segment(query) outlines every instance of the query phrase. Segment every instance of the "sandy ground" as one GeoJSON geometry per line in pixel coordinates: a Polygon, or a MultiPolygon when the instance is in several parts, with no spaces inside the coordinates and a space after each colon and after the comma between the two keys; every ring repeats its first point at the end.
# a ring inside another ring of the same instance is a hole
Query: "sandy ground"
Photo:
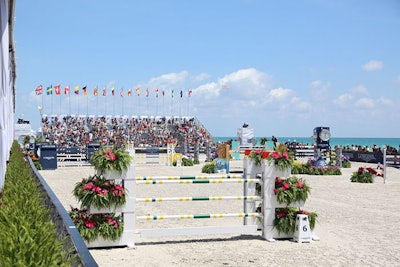
{"type": "MultiPolygon", "coordinates": [[[[350,183],[351,173],[357,170],[359,166],[377,166],[373,164],[353,163],[351,168],[342,170],[342,176],[319,176],[297,175],[306,179],[312,188],[311,195],[305,204],[304,209],[317,212],[319,216],[317,230],[320,240],[309,243],[299,243],[288,240],[279,240],[275,242],[269,242],[261,238],[261,231],[253,235],[216,235],[143,238],[138,236],[135,240],[136,248],[89,249],[99,266],[273,266],[400,266],[400,180],[400,169],[388,168],[386,185],[380,177],[372,184],[350,183]]],[[[241,212],[242,201],[228,201],[208,202],[169,203],[137,204],[137,215],[158,214],[221,213],[230,212],[241,212]]],[[[208,185],[158,185],[154,186],[138,185],[137,191],[138,197],[199,196],[224,195],[242,195],[243,185],[227,184],[215,187],[208,185]]],[[[78,207],[77,201],[72,194],[74,184],[94,173],[92,167],[67,167],[54,170],[39,171],[68,211],[71,206],[78,207]]],[[[202,164],[192,167],[176,167],[145,165],[136,165],[136,176],[178,175],[201,175],[202,164]]],[[[136,223],[138,228],[210,225],[237,225],[241,223],[241,219],[204,219],[183,221],[167,220],[147,224],[140,222],[136,223]]],[[[241,161],[231,162],[231,170],[240,169],[241,161]]]]}

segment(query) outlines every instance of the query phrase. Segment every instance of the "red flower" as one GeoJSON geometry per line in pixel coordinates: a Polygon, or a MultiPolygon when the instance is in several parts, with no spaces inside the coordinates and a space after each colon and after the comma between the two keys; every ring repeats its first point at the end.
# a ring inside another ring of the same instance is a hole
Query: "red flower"
{"type": "Polygon", "coordinates": [[[296,183],[296,186],[299,188],[303,188],[304,186],[304,184],[299,181],[296,183]]]}
{"type": "Polygon", "coordinates": [[[262,154],[262,158],[264,159],[268,157],[269,156],[269,152],[265,151],[263,151],[262,154]]]}
{"type": "Polygon", "coordinates": [[[274,187],[273,191],[275,195],[278,193],[278,190],[275,188],[274,187]]]}
{"type": "Polygon", "coordinates": [[[278,218],[281,218],[286,216],[286,213],[284,212],[280,212],[277,214],[278,218]]]}
{"type": "Polygon", "coordinates": [[[283,153],[283,158],[284,156],[286,160],[287,159],[289,158],[288,153],[284,152],[283,153]]]}
{"type": "Polygon", "coordinates": [[[281,178],[277,178],[276,181],[276,183],[280,183],[284,180],[281,178]]]}
{"type": "Polygon", "coordinates": [[[244,156],[249,156],[251,152],[251,150],[245,150],[244,154],[246,155],[244,156]]]}

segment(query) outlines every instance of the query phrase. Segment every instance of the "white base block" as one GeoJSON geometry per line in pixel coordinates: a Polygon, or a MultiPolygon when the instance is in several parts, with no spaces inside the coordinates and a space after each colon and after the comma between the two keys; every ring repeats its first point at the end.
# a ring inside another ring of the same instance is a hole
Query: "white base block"
{"type": "Polygon", "coordinates": [[[217,234],[242,234],[257,233],[257,225],[246,225],[244,226],[230,226],[220,227],[216,226],[204,227],[180,228],[171,228],[149,229],[137,229],[141,237],[153,237],[166,236],[189,235],[194,235],[217,234]]]}

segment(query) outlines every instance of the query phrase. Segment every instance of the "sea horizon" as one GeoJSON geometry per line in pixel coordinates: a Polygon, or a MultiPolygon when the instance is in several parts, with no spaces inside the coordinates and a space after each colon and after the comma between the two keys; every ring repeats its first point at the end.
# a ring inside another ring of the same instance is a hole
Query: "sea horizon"
{"type": "MultiPolygon", "coordinates": [[[[369,137],[332,137],[330,140],[330,145],[332,148],[336,146],[340,146],[344,147],[348,146],[352,147],[353,146],[371,147],[375,146],[383,148],[384,146],[389,147],[389,146],[398,149],[400,148],[400,138],[391,138],[369,137]]],[[[313,145],[314,141],[312,137],[277,137],[279,143],[291,142],[295,142],[306,145],[313,145]]],[[[237,137],[213,137],[218,142],[223,142],[231,140],[237,140],[237,137]]],[[[268,140],[267,144],[271,147],[272,143],[272,137],[268,137],[267,136],[268,140]]],[[[258,145],[262,137],[255,137],[258,145]]]]}

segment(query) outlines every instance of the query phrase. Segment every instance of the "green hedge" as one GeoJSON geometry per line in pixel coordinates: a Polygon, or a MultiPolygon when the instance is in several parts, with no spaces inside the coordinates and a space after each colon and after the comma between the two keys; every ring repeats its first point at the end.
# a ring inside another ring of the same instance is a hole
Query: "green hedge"
{"type": "Polygon", "coordinates": [[[64,250],[63,241],[58,239],[55,226],[51,221],[49,211],[45,208],[41,194],[35,181],[30,168],[25,161],[18,143],[15,141],[12,146],[10,160],[7,166],[4,189],[3,188],[0,210],[0,260],[1,266],[69,266],[78,260],[75,258],[69,258],[69,252],[64,250]]]}

